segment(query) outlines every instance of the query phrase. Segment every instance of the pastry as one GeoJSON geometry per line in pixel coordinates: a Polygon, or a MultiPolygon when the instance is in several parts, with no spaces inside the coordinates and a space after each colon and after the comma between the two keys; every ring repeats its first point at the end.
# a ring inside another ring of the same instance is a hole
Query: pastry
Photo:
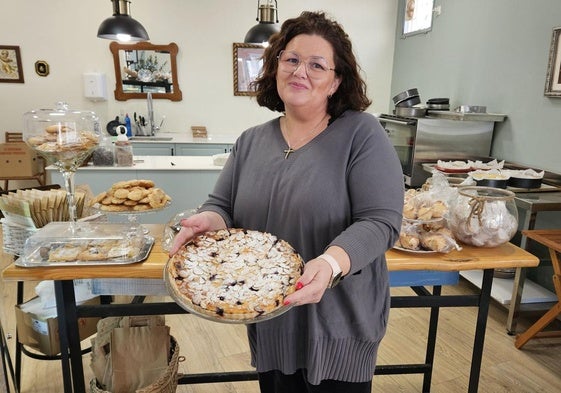
{"type": "Polygon", "coordinates": [[[198,235],[170,259],[167,267],[168,281],[172,288],[173,296],[190,309],[200,314],[220,320],[250,321],[257,317],[269,314],[283,307],[284,298],[295,290],[296,283],[303,269],[303,260],[288,243],[271,234],[255,231],[239,229],[226,229],[198,235]]]}
{"type": "Polygon", "coordinates": [[[65,244],[57,247],[51,248],[48,254],[48,262],[67,262],[76,261],[81,253],[86,249],[84,245],[78,244],[65,244]]]}
{"type": "Polygon", "coordinates": [[[164,192],[161,188],[155,187],[155,183],[151,180],[137,179],[120,181],[113,184],[108,190],[101,193],[94,197],[92,204],[101,210],[112,212],[141,211],[145,211],[163,208],[171,201],[171,197],[164,192]]]}

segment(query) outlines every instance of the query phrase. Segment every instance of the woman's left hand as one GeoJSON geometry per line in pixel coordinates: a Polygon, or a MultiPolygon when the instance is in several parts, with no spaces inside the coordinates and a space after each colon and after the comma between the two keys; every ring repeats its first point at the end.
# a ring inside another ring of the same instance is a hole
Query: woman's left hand
{"type": "Polygon", "coordinates": [[[314,303],[318,303],[321,299],[330,282],[332,274],[331,266],[324,260],[320,258],[316,258],[305,263],[304,271],[297,283],[296,287],[296,291],[285,298],[284,305],[300,305],[314,303]]]}

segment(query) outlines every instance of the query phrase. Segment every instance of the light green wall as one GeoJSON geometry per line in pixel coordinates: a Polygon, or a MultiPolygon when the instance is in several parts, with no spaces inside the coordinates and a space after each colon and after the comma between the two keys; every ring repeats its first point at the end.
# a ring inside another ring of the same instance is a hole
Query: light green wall
{"type": "MultiPolygon", "coordinates": [[[[543,96],[553,27],[561,27],[561,1],[554,0],[435,0],[435,6],[441,6],[441,15],[433,15],[433,27],[429,33],[401,38],[401,13],[405,0],[399,0],[391,91],[393,96],[409,88],[418,87],[423,104],[428,98],[449,97],[452,109],[460,105],[486,105],[488,112],[508,114],[507,120],[495,127],[492,156],[499,158],[561,173],[561,98],[550,98],[543,96]]],[[[552,270],[547,253],[543,247],[533,244],[530,251],[543,258],[540,267],[528,271],[528,277],[553,291],[551,278],[552,270]]],[[[536,228],[561,228],[561,212],[544,212],[537,215],[536,228]]],[[[389,107],[393,109],[393,102],[390,97],[389,107]]]]}
{"type": "MultiPolygon", "coordinates": [[[[561,25],[561,2],[557,0],[435,0],[435,6],[441,6],[441,15],[434,16],[432,32],[401,39],[401,18],[398,16],[391,88],[392,96],[404,90],[414,87],[418,88],[423,102],[430,98],[450,97],[452,109],[461,104],[487,106],[488,112],[503,113],[508,115],[506,122],[497,124],[492,156],[561,173],[561,98],[548,98],[543,95],[552,33],[552,29],[561,25]]],[[[405,0],[400,0],[400,11],[405,0]]],[[[389,107],[394,108],[390,98],[389,107]]]]}

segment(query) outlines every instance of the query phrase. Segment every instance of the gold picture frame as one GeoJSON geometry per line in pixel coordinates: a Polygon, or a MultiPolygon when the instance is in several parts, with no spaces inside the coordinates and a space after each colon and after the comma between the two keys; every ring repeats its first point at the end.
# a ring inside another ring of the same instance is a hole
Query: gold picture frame
{"type": "Polygon", "coordinates": [[[264,52],[264,46],[257,44],[237,43],[233,43],[233,80],[234,96],[252,96],[256,95],[255,91],[251,89],[251,84],[257,77],[261,71],[263,63],[262,57],[264,52]]]}
{"type": "Polygon", "coordinates": [[[46,61],[42,60],[39,60],[35,62],[35,72],[40,76],[45,77],[49,75],[50,71],[49,65],[46,61]]]}
{"type": "Polygon", "coordinates": [[[20,50],[19,46],[0,45],[0,83],[24,83],[23,69],[22,64],[20,50]]]}
{"type": "Polygon", "coordinates": [[[544,96],[561,98],[561,48],[560,41],[561,27],[557,27],[553,29],[551,42],[549,55],[549,59],[544,92],[544,96]]]}

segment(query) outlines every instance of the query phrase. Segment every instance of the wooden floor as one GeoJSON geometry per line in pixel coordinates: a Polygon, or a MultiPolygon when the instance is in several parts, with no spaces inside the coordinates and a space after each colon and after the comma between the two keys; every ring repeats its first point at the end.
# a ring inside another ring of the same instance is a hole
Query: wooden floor
{"type": "MultiPolygon", "coordinates": [[[[500,305],[492,304],[488,321],[479,392],[506,393],[561,392],[561,339],[533,339],[520,351],[513,346],[514,337],[505,334],[506,310],[500,305]]],[[[244,326],[213,323],[191,315],[166,316],[166,322],[171,328],[172,335],[178,339],[181,354],[187,359],[179,365],[179,372],[184,373],[249,370],[249,355],[244,326]]],[[[473,308],[441,309],[434,371],[431,391],[436,393],[465,392],[467,388],[476,312],[473,308]]],[[[420,363],[424,361],[424,345],[429,312],[425,309],[391,309],[388,333],[382,342],[378,364],[420,363]]],[[[60,365],[59,361],[39,361],[23,356],[23,378],[21,392],[28,393],[62,392],[60,365]]],[[[422,377],[418,375],[375,376],[372,392],[421,392],[422,377]]],[[[16,284],[12,282],[1,282],[2,306],[0,316],[6,335],[11,336],[8,340],[13,358],[15,330],[14,311],[16,284]]],[[[236,382],[219,384],[179,385],[177,392],[201,393],[205,392],[258,393],[257,382],[236,382]]],[[[445,294],[471,293],[475,289],[462,280],[459,285],[443,288],[445,294]]],[[[92,378],[89,363],[89,355],[84,355],[83,360],[87,382],[92,378]]],[[[0,269],[11,263],[11,256],[2,253],[0,260],[0,269]]],[[[519,329],[526,327],[539,316],[526,317],[519,324],[519,329]]],[[[409,288],[392,288],[393,294],[411,294],[409,288]]],[[[28,284],[26,288],[26,298],[33,296],[34,285],[28,284]]],[[[0,383],[0,392],[6,391],[4,386],[0,383]]]]}

